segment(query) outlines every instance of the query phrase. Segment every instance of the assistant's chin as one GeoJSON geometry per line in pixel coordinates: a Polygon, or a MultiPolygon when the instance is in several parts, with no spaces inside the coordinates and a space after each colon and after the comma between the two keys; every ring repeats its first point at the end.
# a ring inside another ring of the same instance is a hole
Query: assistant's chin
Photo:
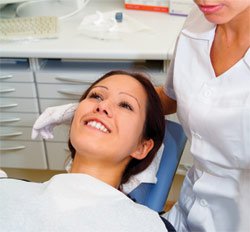
{"type": "Polygon", "coordinates": [[[204,15],[207,20],[211,23],[217,25],[221,25],[227,23],[227,19],[226,21],[225,18],[213,15],[206,14],[204,15]]]}

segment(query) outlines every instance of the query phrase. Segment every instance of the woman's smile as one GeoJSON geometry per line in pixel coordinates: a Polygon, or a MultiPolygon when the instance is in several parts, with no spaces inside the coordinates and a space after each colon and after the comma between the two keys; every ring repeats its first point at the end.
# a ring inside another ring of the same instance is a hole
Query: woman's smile
{"type": "Polygon", "coordinates": [[[86,122],[85,121],[85,125],[86,125],[90,127],[101,131],[102,132],[106,133],[110,133],[110,130],[101,122],[97,120],[90,120],[86,122]]]}

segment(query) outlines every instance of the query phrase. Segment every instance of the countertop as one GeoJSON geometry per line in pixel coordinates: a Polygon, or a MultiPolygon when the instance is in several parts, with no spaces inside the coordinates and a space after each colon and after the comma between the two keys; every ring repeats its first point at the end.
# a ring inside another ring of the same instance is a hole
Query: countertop
{"type": "Polygon", "coordinates": [[[135,10],[125,10],[123,1],[117,0],[91,0],[82,11],[67,19],[60,21],[60,26],[59,37],[56,39],[46,39],[34,41],[18,41],[14,42],[4,41],[0,42],[0,57],[15,57],[44,58],[92,59],[119,59],[123,60],[129,59],[138,60],[142,59],[159,60],[167,60],[171,59],[175,42],[186,18],[179,16],[173,16],[166,13],[135,10]],[[92,38],[79,33],[78,27],[85,16],[93,14],[98,10],[102,12],[106,12],[114,10],[122,12],[147,26],[149,30],[129,34],[122,39],[114,40],[103,40],[92,38]]]}

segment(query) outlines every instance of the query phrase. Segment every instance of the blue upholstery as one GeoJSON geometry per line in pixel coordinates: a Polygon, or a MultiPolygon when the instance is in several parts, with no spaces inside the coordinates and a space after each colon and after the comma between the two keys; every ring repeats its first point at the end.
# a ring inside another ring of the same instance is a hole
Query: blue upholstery
{"type": "Polygon", "coordinates": [[[157,183],[155,184],[143,183],[141,184],[129,194],[132,199],[141,204],[145,205],[154,210],[158,212],[162,212],[172,184],[173,179],[177,169],[186,141],[186,137],[182,128],[180,124],[166,119],[166,127],[164,141],[164,149],[158,172],[157,173],[157,183]]]}

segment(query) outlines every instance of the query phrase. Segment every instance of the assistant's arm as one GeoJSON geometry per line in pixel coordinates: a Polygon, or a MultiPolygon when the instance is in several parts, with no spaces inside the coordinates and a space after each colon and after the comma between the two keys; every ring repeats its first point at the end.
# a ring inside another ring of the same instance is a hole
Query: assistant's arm
{"type": "Polygon", "coordinates": [[[175,99],[176,98],[174,88],[174,74],[175,58],[176,49],[174,52],[173,58],[170,63],[167,74],[165,84],[161,86],[159,86],[155,88],[161,101],[163,108],[164,114],[166,115],[176,113],[177,107],[177,103],[175,99]]]}
{"type": "Polygon", "coordinates": [[[158,86],[160,87],[156,87],[156,92],[157,90],[158,95],[160,98],[163,108],[164,114],[166,115],[175,113],[177,108],[177,104],[175,100],[171,98],[166,94],[165,93],[163,87],[164,86],[158,86]]]}

